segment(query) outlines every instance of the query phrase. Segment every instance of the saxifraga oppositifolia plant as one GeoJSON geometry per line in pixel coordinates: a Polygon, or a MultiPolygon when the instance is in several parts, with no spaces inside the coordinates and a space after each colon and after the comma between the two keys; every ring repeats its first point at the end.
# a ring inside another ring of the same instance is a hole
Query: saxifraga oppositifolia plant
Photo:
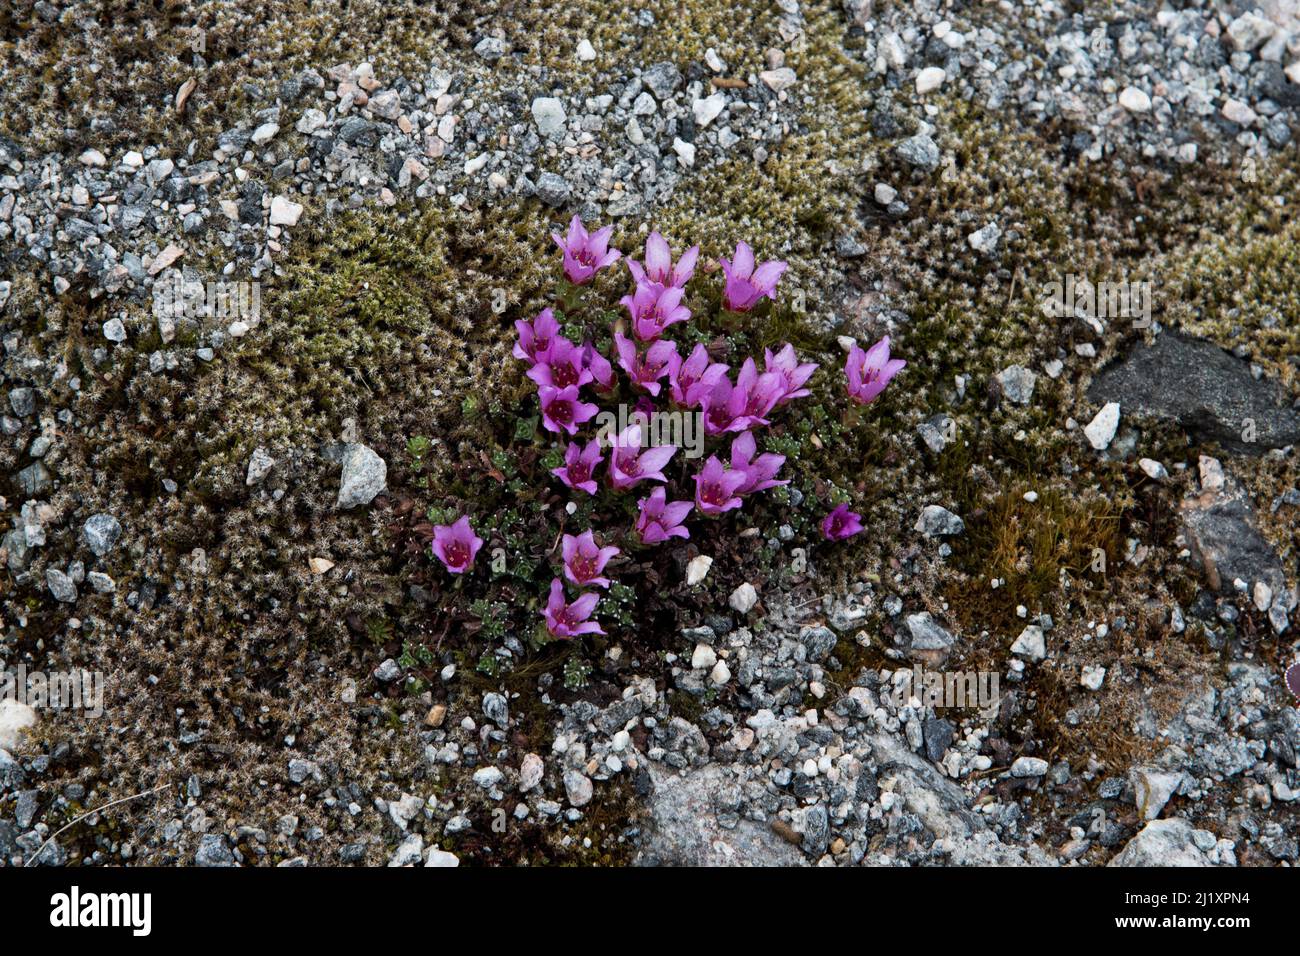
{"type": "MultiPolygon", "coordinates": [[[[542,427],[563,445],[563,465],[549,471],[570,495],[597,496],[603,482],[609,494],[637,496],[634,522],[560,536],[563,576],[555,576],[540,616],[553,639],[604,633],[593,616],[602,597],[594,588],[607,589],[606,564],[624,551],[673,546],[690,539],[691,522],[736,520],[748,497],[789,482],[778,477],[786,456],[757,452],[756,436],[786,404],[809,395],[808,382],[820,366],[801,362],[793,345],[764,350],[762,371],[753,356],[736,368],[714,361],[701,343],[686,356],[667,334],[693,320],[685,296],[696,269],[699,247],[688,248],[674,264],[668,242],[656,231],[646,240],[644,262],[627,259],[633,289],[619,300],[628,315],[614,322],[610,355],[601,354],[589,338],[579,344],[564,336],[561,329],[603,309],[600,303],[588,301],[593,277],[622,258],[622,252],[609,246],[612,226],[589,232],[575,215],[565,236],[552,235],[563,254],[563,273],[554,304],[529,321],[518,321],[514,356],[529,365],[528,377],[536,386],[542,427]],[[653,417],[664,412],[696,415],[709,454],[685,480],[669,476],[669,465],[682,449],[677,444],[654,444],[653,417]],[[631,416],[609,411],[620,400],[635,399],[631,416]],[[600,420],[629,422],[620,430],[600,420]]],[[[719,318],[727,325],[775,295],[786,264],[779,261],[756,263],[752,249],[742,240],[731,257],[719,260],[724,277],[719,318]]],[[[887,336],[865,350],[853,343],[844,368],[847,397],[863,405],[875,400],[906,363],[890,356],[887,336]]],[[[481,543],[465,514],[433,528],[432,554],[455,576],[471,571],[481,543]]],[[[822,537],[838,542],[863,530],[860,517],[841,502],[821,522],[822,537]]]]}

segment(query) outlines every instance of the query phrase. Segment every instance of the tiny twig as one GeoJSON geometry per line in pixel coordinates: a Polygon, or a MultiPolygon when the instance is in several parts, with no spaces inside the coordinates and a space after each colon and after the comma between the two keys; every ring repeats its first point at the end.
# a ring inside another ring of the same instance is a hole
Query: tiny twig
{"type": "Polygon", "coordinates": [[[59,829],[46,840],[34,855],[27,860],[24,866],[29,866],[40,857],[44,850],[60,835],[64,832],[90,816],[117,805],[142,797],[151,795],[167,788],[171,784],[163,784],[153,789],[118,799],[102,805],[79,816],[59,829]]]}

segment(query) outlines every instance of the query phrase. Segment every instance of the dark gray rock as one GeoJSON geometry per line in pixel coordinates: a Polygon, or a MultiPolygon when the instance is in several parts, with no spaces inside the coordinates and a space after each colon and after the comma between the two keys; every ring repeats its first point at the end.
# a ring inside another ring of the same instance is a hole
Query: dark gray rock
{"type": "Polygon", "coordinates": [[[1275,380],[1253,378],[1248,362],[1234,357],[1212,343],[1165,331],[1150,347],[1141,343],[1126,356],[1104,369],[1092,382],[1088,394],[1093,402],[1118,402],[1127,417],[1136,414],[1177,421],[1197,442],[1217,442],[1230,451],[1252,455],[1300,442],[1300,416],[1290,405],[1287,394],[1275,380]],[[1249,420],[1254,423],[1255,441],[1242,440],[1249,420]]]}
{"type": "Polygon", "coordinates": [[[1199,564],[1211,589],[1225,593],[1232,592],[1234,580],[1239,579],[1252,586],[1256,581],[1265,581],[1275,594],[1286,587],[1284,570],[1277,552],[1258,529],[1253,506],[1243,490],[1231,483],[1224,494],[1210,492],[1183,502],[1181,512],[1184,533],[1194,561],[1199,564]]]}

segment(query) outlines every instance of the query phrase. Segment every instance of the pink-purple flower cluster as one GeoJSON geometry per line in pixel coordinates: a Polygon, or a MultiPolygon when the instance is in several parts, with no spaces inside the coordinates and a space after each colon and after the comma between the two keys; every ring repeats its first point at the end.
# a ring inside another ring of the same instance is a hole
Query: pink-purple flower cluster
{"type": "MultiPolygon", "coordinates": [[[[568,488],[597,496],[600,473],[615,494],[652,482],[652,490],[638,500],[634,532],[642,547],[691,536],[686,521],[693,511],[710,518],[742,508],[746,497],[790,482],[777,477],[786,460],[782,454],[759,453],[756,431],[771,424],[775,410],[811,393],[807,385],[818,364],[801,362],[793,345],[764,350],[761,370],[754,358],[746,358],[737,370],[717,360],[699,343],[684,357],[668,334],[692,321],[686,293],[699,261],[699,246],[690,247],[674,262],[669,242],[655,230],[646,239],[643,261],[626,259],[633,286],[621,299],[630,335],[615,327],[610,356],[602,355],[589,339],[579,344],[562,335],[560,318],[548,307],[530,321],[518,321],[513,356],[529,364],[528,378],[536,384],[543,428],[572,438],[601,411],[583,392],[607,394],[619,387],[614,364],[623,371],[639,411],[654,412],[656,403],[665,401],[678,411],[700,413],[705,436],[730,440],[729,456],[710,455],[693,476],[694,499],[670,500],[668,469],[679,448],[649,443],[641,424],[631,424],[615,435],[568,441],[562,465],[551,472],[568,488]]],[[[621,553],[618,547],[600,544],[592,530],[562,536],[563,578],[555,577],[542,616],[549,632],[559,639],[604,632],[592,617],[600,597],[584,588],[609,588],[606,564],[621,553]],[[579,591],[572,602],[567,599],[565,581],[579,591]]],[[[774,295],[787,264],[776,260],[757,264],[752,248],[739,241],[732,257],[719,260],[723,274],[722,305],[729,312],[749,312],[774,295]]],[[[566,311],[598,273],[623,257],[609,245],[611,226],[589,233],[576,215],[565,236],[552,235],[563,254],[563,270],[571,285],[563,298],[566,311]]],[[[889,358],[887,337],[865,352],[854,344],[845,367],[850,396],[861,403],[873,400],[905,363],[889,358]]],[[[434,528],[434,553],[453,574],[467,571],[482,543],[463,516],[453,524],[434,528]]],[[[822,522],[823,537],[836,541],[861,531],[861,518],[840,504],[822,522]]]]}

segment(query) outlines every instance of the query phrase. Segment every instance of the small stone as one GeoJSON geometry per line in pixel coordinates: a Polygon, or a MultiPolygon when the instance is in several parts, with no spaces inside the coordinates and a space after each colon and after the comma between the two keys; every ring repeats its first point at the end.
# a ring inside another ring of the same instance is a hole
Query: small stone
{"type": "Polygon", "coordinates": [[[895,151],[902,160],[913,166],[929,172],[934,170],[938,167],[940,159],[940,152],[938,147],[929,135],[923,133],[919,133],[896,146],[895,151]]]}
{"type": "Polygon", "coordinates": [[[720,114],[727,104],[727,96],[722,92],[717,92],[707,97],[693,100],[692,111],[696,122],[701,128],[706,127],[720,114]]]}
{"type": "Polygon", "coordinates": [[[377,667],[373,670],[373,675],[379,682],[389,683],[397,679],[401,676],[401,669],[394,659],[388,657],[377,667]]]}
{"type": "Polygon", "coordinates": [[[459,859],[455,854],[436,848],[431,848],[428,852],[425,862],[425,868],[457,868],[459,865],[459,859]]]}
{"type": "Polygon", "coordinates": [[[1261,580],[1255,582],[1252,594],[1253,603],[1258,611],[1265,612],[1269,609],[1273,601],[1273,591],[1269,584],[1261,580]]]}
{"type": "Polygon", "coordinates": [[[1162,480],[1168,477],[1168,472],[1163,464],[1152,459],[1146,458],[1141,458],[1138,463],[1142,471],[1150,478],[1154,480],[1162,480]]]}
{"type": "Polygon", "coordinates": [[[347,510],[354,507],[368,504],[386,488],[387,467],[383,459],[369,447],[362,444],[349,444],[344,454],[340,486],[336,506],[337,510],[347,510]]]}
{"type": "Polygon", "coordinates": [[[691,662],[692,669],[700,670],[711,669],[717,661],[716,652],[708,644],[700,643],[696,645],[692,655],[691,662]]]}
{"type": "Polygon", "coordinates": [[[495,37],[485,37],[475,45],[474,52],[483,59],[490,62],[498,60],[510,51],[510,46],[504,39],[495,37]]]}
{"type": "Polygon", "coordinates": [[[575,770],[565,772],[563,779],[567,797],[571,805],[575,807],[582,807],[591,801],[594,791],[592,781],[584,774],[575,770]]]}
{"type": "Polygon", "coordinates": [[[1140,819],[1147,821],[1156,819],[1183,781],[1184,775],[1181,771],[1173,772],[1154,767],[1136,767],[1130,771],[1135,793],[1135,800],[1140,819]]]}
{"type": "Polygon", "coordinates": [[[1028,405],[1031,401],[1036,383],[1036,374],[1031,370],[1019,365],[1011,365],[997,374],[996,378],[1002,388],[1004,394],[1010,401],[1020,405],[1028,405]]]}
{"type": "Polygon", "coordinates": [[[441,727],[445,719],[447,711],[447,707],[443,704],[435,704],[426,715],[425,724],[432,728],[436,728],[441,727]]]}
{"type": "Polygon", "coordinates": [[[257,127],[252,134],[250,138],[252,143],[259,146],[264,145],[276,136],[280,129],[279,124],[268,122],[257,127]]]}
{"type": "MultiPolygon", "coordinates": [[[[27,738],[31,728],[35,726],[38,720],[38,714],[30,705],[7,696],[0,697],[0,751],[16,752],[21,749],[27,738]]],[[[0,758],[0,767],[5,762],[0,758]]]]}
{"type": "Polygon", "coordinates": [[[688,167],[693,167],[696,155],[696,148],[694,144],[683,141],[679,138],[675,138],[672,145],[673,150],[681,160],[684,165],[688,167]]]}
{"type": "Polygon", "coordinates": [[[248,462],[246,474],[246,486],[252,486],[261,482],[274,466],[275,462],[264,448],[258,447],[253,452],[248,462]]]}
{"type": "Polygon", "coordinates": [[[797,82],[797,76],[794,70],[788,66],[782,68],[764,71],[759,74],[759,79],[775,93],[779,93],[789,88],[797,82]]]}
{"type": "Polygon", "coordinates": [[[1229,121],[1242,126],[1252,126],[1258,118],[1257,114],[1248,104],[1232,98],[1227,98],[1221,109],[1221,115],[1229,121]]]}
{"type": "Polygon", "coordinates": [[[1228,25],[1227,34],[1236,50],[1244,52],[1252,52],[1274,34],[1276,26],[1272,21],[1252,11],[1236,18],[1228,25]]]}
{"type": "Polygon", "coordinates": [[[107,338],[109,342],[126,342],[126,326],[122,324],[122,319],[109,319],[104,325],[104,338],[107,338]]]}
{"type": "Polygon", "coordinates": [[[87,575],[87,581],[95,592],[100,593],[111,593],[115,591],[116,587],[114,579],[108,575],[98,571],[90,571],[87,575]]]}
{"type": "Polygon", "coordinates": [[[537,196],[546,204],[555,207],[559,207],[568,201],[571,192],[570,185],[564,177],[552,172],[545,172],[540,175],[537,181],[537,196]]]}
{"type": "Polygon", "coordinates": [[[1199,475],[1202,491],[1221,492],[1226,486],[1226,477],[1221,462],[1217,459],[1209,456],[1201,455],[1198,462],[1199,475]]]}
{"type": "Polygon", "coordinates": [[[713,563],[713,558],[705,555],[698,555],[689,562],[686,569],[687,575],[687,586],[694,586],[702,582],[707,575],[713,563]]]}
{"type": "Polygon", "coordinates": [[[65,603],[73,603],[77,600],[78,594],[75,583],[63,571],[50,567],[46,572],[46,582],[51,594],[57,601],[65,603]]]}
{"type": "Polygon", "coordinates": [[[1150,97],[1145,91],[1133,86],[1127,86],[1119,95],[1119,103],[1124,109],[1134,113],[1145,113],[1150,111],[1152,104],[1150,97]]]}
{"type": "Polygon", "coordinates": [[[584,38],[578,44],[576,50],[576,56],[580,62],[590,62],[596,59],[597,54],[595,49],[588,39],[584,38]]]}
{"type": "Polygon", "coordinates": [[[83,165],[101,167],[106,165],[107,160],[103,153],[96,149],[88,148],[80,154],[79,160],[83,165]]]}
{"type": "Polygon", "coordinates": [[[317,557],[312,557],[308,559],[308,567],[312,574],[319,575],[325,574],[335,566],[335,563],[325,558],[317,557]]]}
{"type": "Polygon", "coordinates": [[[482,702],[482,709],[485,716],[500,728],[505,728],[509,722],[508,704],[504,696],[499,693],[491,692],[484,695],[482,702]]]}
{"type": "Polygon", "coordinates": [[[26,418],[34,413],[36,406],[36,394],[33,388],[27,387],[20,387],[9,390],[8,397],[11,409],[20,418],[26,418]]]}
{"type": "Polygon", "coordinates": [[[736,588],[729,597],[729,605],[740,614],[748,614],[758,602],[758,595],[752,584],[745,582],[736,588]]]}
{"type": "Polygon", "coordinates": [[[996,248],[1001,235],[1001,229],[995,221],[968,235],[967,240],[970,247],[977,252],[984,254],[991,254],[996,248]]]}
{"type": "Polygon", "coordinates": [[[472,778],[474,783],[482,789],[490,789],[500,783],[504,776],[503,772],[496,767],[488,766],[475,771],[472,778]]]}
{"type": "Polygon", "coordinates": [[[681,84],[682,80],[680,72],[675,65],[670,62],[659,62],[644,70],[641,76],[642,82],[660,102],[670,99],[681,84]]]}
{"type": "Polygon", "coordinates": [[[271,200],[269,223],[274,226],[296,226],[303,212],[303,206],[290,200],[284,196],[276,196],[271,200]]]}
{"type": "Polygon", "coordinates": [[[534,120],[539,132],[544,136],[552,136],[564,131],[567,118],[563,105],[559,99],[552,97],[539,97],[532,100],[531,109],[534,120]]]}
{"type": "Polygon", "coordinates": [[[1040,661],[1046,659],[1047,651],[1044,633],[1041,627],[1037,625],[1028,625],[1021,633],[1011,647],[1011,654],[1035,661],[1040,661]]]}
{"type": "Polygon", "coordinates": [[[961,535],[964,531],[964,522],[959,516],[938,505],[926,505],[913,528],[928,537],[961,535]]]}
{"type": "Polygon", "coordinates": [[[916,91],[918,95],[924,95],[940,88],[947,79],[946,71],[939,67],[930,66],[920,70],[915,79],[916,91]]]}
{"type": "Polygon", "coordinates": [[[1108,448],[1116,433],[1120,419],[1120,405],[1115,402],[1109,402],[1104,405],[1084,429],[1085,435],[1093,448],[1099,451],[1103,451],[1108,448]]]}
{"type": "Polygon", "coordinates": [[[528,753],[522,758],[520,766],[519,787],[520,792],[526,792],[540,786],[544,773],[544,761],[537,753],[528,753]]]}
{"type": "Polygon", "coordinates": [[[119,521],[112,515],[105,513],[99,513],[91,516],[85,523],[82,530],[83,538],[90,549],[97,557],[103,557],[113,548],[121,533],[121,526],[119,521]]]}
{"type": "Polygon", "coordinates": [[[309,135],[325,125],[327,121],[326,113],[315,108],[307,108],[294,127],[300,134],[309,135]]]}
{"type": "Polygon", "coordinates": [[[1028,778],[1044,776],[1049,768],[1048,761],[1039,758],[1024,756],[1018,758],[1012,763],[1011,770],[1012,776],[1018,778],[1028,778]]]}
{"type": "Polygon", "coordinates": [[[712,683],[718,686],[726,684],[731,678],[731,672],[727,665],[724,661],[719,660],[710,671],[709,678],[712,683]]]}
{"type": "Polygon", "coordinates": [[[1094,691],[1099,690],[1103,685],[1107,671],[1105,667],[1097,665],[1086,665],[1081,669],[1080,684],[1087,689],[1094,691]]]}
{"type": "Polygon", "coordinates": [[[898,194],[897,190],[890,185],[882,182],[875,183],[873,195],[875,200],[879,205],[887,206],[897,198],[898,194]]]}

